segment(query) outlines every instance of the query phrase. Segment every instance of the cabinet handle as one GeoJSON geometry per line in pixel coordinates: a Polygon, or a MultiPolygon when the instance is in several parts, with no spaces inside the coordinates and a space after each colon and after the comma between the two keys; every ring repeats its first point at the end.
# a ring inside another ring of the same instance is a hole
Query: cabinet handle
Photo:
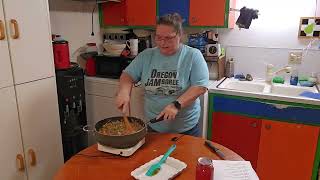
{"type": "Polygon", "coordinates": [[[6,39],[5,38],[5,32],[4,25],[3,21],[0,20],[0,40],[6,39]]]}
{"type": "Polygon", "coordinates": [[[272,126],[270,124],[266,124],[268,125],[265,125],[265,129],[270,130],[272,126]]]}
{"type": "Polygon", "coordinates": [[[19,153],[16,157],[17,165],[19,167],[17,167],[19,171],[24,171],[25,170],[24,159],[22,155],[20,154],[19,153]]]}
{"type": "Polygon", "coordinates": [[[10,36],[14,39],[18,39],[20,36],[18,24],[17,20],[13,19],[11,19],[10,22],[13,26],[14,30],[11,32],[14,33],[10,36]]]}
{"type": "Polygon", "coordinates": [[[36,164],[36,157],[35,153],[33,149],[29,149],[28,152],[30,159],[30,164],[31,166],[35,166],[36,164]]]}
{"type": "Polygon", "coordinates": [[[257,126],[257,122],[254,122],[250,124],[252,128],[253,127],[256,128],[257,126]]]}

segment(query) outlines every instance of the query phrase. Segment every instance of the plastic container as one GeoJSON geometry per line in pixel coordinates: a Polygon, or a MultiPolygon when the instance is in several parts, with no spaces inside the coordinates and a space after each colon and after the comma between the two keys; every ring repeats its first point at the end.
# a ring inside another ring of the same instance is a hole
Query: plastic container
{"type": "Polygon", "coordinates": [[[226,77],[230,77],[229,78],[234,76],[234,61],[232,57],[231,59],[229,59],[226,63],[226,72],[225,70],[226,74],[226,77]]]}
{"type": "Polygon", "coordinates": [[[290,78],[290,85],[295,85],[295,87],[298,83],[298,72],[295,68],[295,70],[293,70],[290,78]]]}

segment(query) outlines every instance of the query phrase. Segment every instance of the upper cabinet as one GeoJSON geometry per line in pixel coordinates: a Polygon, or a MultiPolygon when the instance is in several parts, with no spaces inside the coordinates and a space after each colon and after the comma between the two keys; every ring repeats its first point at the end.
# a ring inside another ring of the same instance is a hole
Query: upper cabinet
{"type": "Polygon", "coordinates": [[[152,26],[156,24],[156,0],[127,0],[127,15],[128,25],[133,26],[152,26]]]}
{"type": "Polygon", "coordinates": [[[109,2],[101,4],[101,12],[100,14],[102,18],[100,22],[102,26],[154,26],[156,23],[156,0],[124,0],[120,2],[109,2]]]}
{"type": "Polygon", "coordinates": [[[126,25],[127,22],[126,17],[126,2],[124,1],[118,2],[114,2],[110,1],[110,2],[102,4],[101,7],[102,11],[102,23],[105,25],[112,25],[117,26],[126,25]]]}
{"type": "Polygon", "coordinates": [[[214,0],[216,1],[208,0],[190,0],[190,9],[189,24],[192,26],[212,26],[210,25],[219,26],[223,26],[226,20],[225,21],[226,13],[226,0],[214,0]]]}
{"type": "Polygon", "coordinates": [[[208,0],[176,0],[172,1],[168,0],[124,0],[120,2],[108,2],[101,5],[100,11],[101,20],[100,22],[102,27],[105,26],[152,26],[156,25],[156,17],[159,17],[169,13],[178,12],[182,17],[184,26],[214,27],[219,27],[232,28],[234,24],[234,12],[229,12],[229,8],[234,8],[236,0],[214,0],[216,1],[208,0]]]}
{"type": "MultiPolygon", "coordinates": [[[[0,12],[1,13],[4,8],[5,16],[0,18],[1,21],[6,23],[0,23],[0,29],[6,29],[6,41],[8,41],[7,45],[4,45],[4,42],[0,42],[1,60],[8,64],[9,58],[8,53],[10,52],[14,81],[15,84],[20,84],[53,76],[54,76],[54,70],[51,37],[51,32],[49,20],[49,16],[47,2],[43,0],[23,1],[19,1],[18,6],[16,0],[3,0],[3,7],[0,12]],[[6,24],[6,28],[2,27],[6,24]],[[7,46],[9,46],[9,51],[8,51],[7,46]],[[3,52],[6,50],[7,48],[7,52],[3,52]],[[3,60],[3,56],[5,56],[3,60]]],[[[3,62],[0,62],[1,66],[3,62]]]]}
{"type": "Polygon", "coordinates": [[[179,13],[182,17],[184,22],[182,23],[185,25],[187,25],[189,20],[189,6],[190,0],[176,0],[174,1],[170,0],[158,0],[158,15],[159,17],[165,15],[165,14],[174,13],[174,12],[179,13]]]}

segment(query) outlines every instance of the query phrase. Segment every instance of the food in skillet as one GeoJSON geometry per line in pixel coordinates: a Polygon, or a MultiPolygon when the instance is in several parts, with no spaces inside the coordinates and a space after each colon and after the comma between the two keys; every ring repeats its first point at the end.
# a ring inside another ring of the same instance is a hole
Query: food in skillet
{"type": "MultiPolygon", "coordinates": [[[[116,136],[123,135],[127,135],[131,133],[127,131],[124,121],[122,120],[124,119],[120,119],[116,121],[111,121],[107,122],[99,129],[99,133],[103,134],[104,135],[116,136]]],[[[143,127],[139,122],[135,121],[131,121],[130,123],[134,131],[132,132],[136,132],[143,128],[143,127]]]]}

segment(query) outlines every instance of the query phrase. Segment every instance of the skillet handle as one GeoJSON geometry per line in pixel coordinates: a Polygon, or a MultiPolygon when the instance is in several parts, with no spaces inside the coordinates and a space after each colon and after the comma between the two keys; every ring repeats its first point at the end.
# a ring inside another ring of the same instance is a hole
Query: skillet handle
{"type": "Polygon", "coordinates": [[[154,118],[149,121],[150,123],[154,123],[164,120],[164,117],[162,116],[158,119],[154,118]]]}

